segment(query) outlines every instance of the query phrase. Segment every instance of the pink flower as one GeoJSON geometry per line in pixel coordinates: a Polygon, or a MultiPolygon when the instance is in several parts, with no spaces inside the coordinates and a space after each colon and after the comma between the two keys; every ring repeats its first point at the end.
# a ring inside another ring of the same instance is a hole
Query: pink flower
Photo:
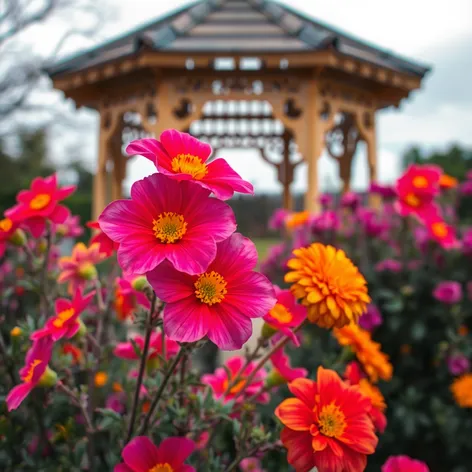
{"type": "Polygon", "coordinates": [[[227,204],[209,196],[210,192],[204,188],[199,187],[188,181],[177,181],[160,174],[154,174],[134,183],[131,189],[131,200],[117,200],[107,206],[99,218],[100,228],[113,240],[120,243],[118,250],[118,260],[121,266],[130,272],[144,274],[156,268],[164,261],[168,261],[177,270],[191,274],[198,274],[206,271],[216,254],[216,243],[229,237],[236,229],[235,217],[231,209],[227,204]]]}
{"type": "Polygon", "coordinates": [[[81,291],[77,290],[72,300],[69,300],[60,298],[55,301],[55,315],[47,320],[45,326],[41,329],[34,332],[31,336],[31,340],[37,340],[49,336],[55,342],[63,338],[70,339],[78,333],[82,325],[79,316],[88,305],[95,294],[95,290],[89,293],[83,298],[81,291]]]}
{"type": "Polygon", "coordinates": [[[402,267],[401,263],[398,261],[391,259],[386,259],[376,264],[375,269],[378,272],[387,271],[397,273],[401,271],[402,267]]]}
{"type": "Polygon", "coordinates": [[[437,300],[443,303],[448,304],[454,304],[460,302],[463,296],[462,292],[462,288],[459,282],[451,281],[441,281],[435,288],[433,292],[433,297],[437,300]]]}
{"type": "Polygon", "coordinates": [[[374,329],[382,324],[382,316],[380,312],[375,304],[372,303],[367,306],[367,312],[362,315],[359,320],[359,326],[363,329],[369,331],[373,331],[374,329]]]}
{"type": "Polygon", "coordinates": [[[312,231],[317,234],[329,231],[336,231],[340,228],[341,224],[338,214],[332,210],[326,210],[312,220],[311,227],[312,231]]]}
{"type": "MultiPolygon", "coordinates": [[[[224,403],[232,400],[238,395],[237,401],[241,402],[257,393],[263,388],[267,373],[264,369],[260,369],[255,375],[250,384],[246,386],[246,380],[252,373],[255,370],[256,362],[251,362],[239,376],[240,379],[229,389],[230,384],[232,384],[245,364],[245,359],[240,356],[234,356],[226,361],[225,368],[217,368],[214,374],[206,374],[202,376],[201,381],[212,389],[216,399],[223,399],[224,403]]],[[[267,403],[270,396],[266,393],[262,393],[255,401],[259,403],[267,403]]]]}
{"type": "Polygon", "coordinates": [[[465,230],[462,239],[462,247],[463,251],[466,255],[471,256],[472,254],[472,228],[468,228],[470,229],[465,230]]]}
{"type": "Polygon", "coordinates": [[[455,376],[464,374],[466,372],[470,369],[470,362],[468,358],[464,354],[460,353],[455,353],[448,356],[447,361],[448,368],[450,373],[455,376]]]}
{"type": "Polygon", "coordinates": [[[69,210],[64,206],[58,203],[72,194],[76,188],[75,186],[66,186],[59,189],[57,181],[57,175],[54,174],[46,178],[36,177],[32,182],[30,190],[21,190],[17,196],[17,204],[5,212],[6,216],[14,221],[21,222],[28,227],[31,233],[35,237],[39,237],[44,233],[46,219],[55,224],[61,224],[65,222],[69,216],[69,210]]]}
{"type": "Polygon", "coordinates": [[[242,460],[239,466],[241,470],[241,472],[264,472],[264,469],[262,469],[262,465],[260,460],[258,458],[252,457],[250,458],[246,458],[242,460]]]}
{"type": "Polygon", "coordinates": [[[249,182],[245,181],[222,159],[215,159],[210,164],[206,163],[212,152],[211,145],[202,142],[186,133],[182,133],[173,129],[163,131],[160,137],[160,141],[153,139],[142,139],[131,142],[125,150],[130,155],[141,155],[154,162],[159,172],[177,180],[190,180],[214,193],[217,198],[224,200],[231,198],[236,191],[247,194],[253,194],[253,187],[249,182]]]}
{"type": "Polygon", "coordinates": [[[25,365],[19,372],[22,383],[14,387],[9,393],[6,399],[7,406],[9,411],[17,409],[24,400],[38,384],[52,386],[57,379],[57,375],[48,367],[52,352],[53,342],[48,336],[33,343],[32,347],[27,352],[25,360],[25,365]]]}
{"type": "Polygon", "coordinates": [[[97,271],[95,265],[103,260],[104,256],[99,251],[99,244],[93,244],[88,248],[81,242],[75,245],[70,256],[65,256],[59,259],[59,266],[61,272],[57,280],[60,283],[69,282],[68,291],[71,294],[82,288],[88,280],[93,280],[97,278],[97,271]]]}
{"type": "Polygon", "coordinates": [[[305,378],[308,374],[307,370],[303,368],[293,368],[290,364],[290,359],[283,349],[277,349],[272,355],[270,359],[273,366],[273,371],[269,374],[268,383],[274,385],[278,385],[291,382],[296,379],[301,377],[305,378]]]}
{"type": "Polygon", "coordinates": [[[13,221],[9,218],[4,218],[0,220],[0,257],[2,257],[6,250],[6,246],[7,242],[9,242],[19,225],[18,223],[13,221]]]}
{"type": "Polygon", "coordinates": [[[80,217],[77,215],[74,216],[70,215],[68,217],[62,224],[56,225],[55,230],[61,235],[65,238],[75,238],[79,237],[83,234],[84,230],[80,223],[80,217]]]}
{"type": "MultiPolygon", "coordinates": [[[[158,331],[154,331],[151,335],[148,356],[148,361],[154,359],[159,360],[159,356],[163,356],[162,332],[158,331]]],[[[120,358],[130,360],[139,360],[140,356],[136,353],[132,341],[118,343],[114,350],[114,355],[120,358]]],[[[165,342],[166,360],[176,355],[180,348],[177,342],[169,339],[165,338],[165,342]]],[[[132,339],[142,353],[144,347],[144,337],[136,334],[132,339]]]]}
{"type": "Polygon", "coordinates": [[[126,394],[123,392],[116,392],[118,393],[113,393],[108,396],[105,403],[105,407],[114,411],[119,414],[124,414],[126,410],[126,394]]]}
{"type": "Polygon", "coordinates": [[[196,472],[195,468],[184,463],[195,449],[195,445],[193,441],[184,437],[170,437],[162,441],[158,447],[154,445],[148,437],[142,436],[138,436],[131,440],[122,450],[122,456],[124,463],[116,465],[113,472],[196,472]]]}
{"type": "Polygon", "coordinates": [[[148,310],[150,309],[150,302],[144,293],[133,288],[132,283],[128,280],[120,278],[117,278],[116,282],[115,299],[115,309],[118,319],[122,321],[132,316],[135,311],[137,310],[139,305],[148,310]]]}
{"type": "Polygon", "coordinates": [[[381,221],[378,214],[374,211],[370,209],[359,208],[356,213],[357,218],[363,228],[365,233],[370,237],[379,237],[390,229],[389,224],[385,221],[381,221]]]}
{"type": "Polygon", "coordinates": [[[210,435],[208,431],[204,431],[199,434],[199,435],[195,442],[196,449],[199,450],[203,450],[207,446],[210,435]]]}
{"type": "Polygon", "coordinates": [[[461,183],[459,189],[461,195],[464,196],[471,196],[472,194],[472,180],[468,180],[466,181],[461,183]]]}
{"type": "Polygon", "coordinates": [[[293,329],[297,327],[306,319],[307,313],[306,307],[297,303],[297,301],[290,290],[282,290],[278,287],[274,286],[277,302],[273,308],[263,317],[264,321],[272,328],[279,331],[285,335],[289,336],[296,346],[300,346],[297,338],[293,332],[293,329]]]}
{"type": "Polygon", "coordinates": [[[387,461],[381,468],[381,472],[429,472],[429,468],[425,463],[411,458],[407,456],[390,456],[387,461]]]}
{"type": "Polygon", "coordinates": [[[115,242],[106,235],[101,229],[98,221],[89,221],[86,225],[87,227],[98,231],[90,238],[89,244],[90,246],[96,243],[99,245],[99,252],[107,258],[111,256],[119,247],[119,243],[115,242]]]}
{"type": "Polygon", "coordinates": [[[432,165],[411,165],[401,177],[396,181],[396,190],[398,197],[396,204],[396,209],[403,217],[411,214],[423,219],[425,215],[438,212],[433,202],[434,197],[438,195],[440,191],[439,181],[443,171],[439,167],[432,165]]]}
{"type": "Polygon", "coordinates": [[[328,194],[324,193],[326,194],[321,194],[319,198],[319,201],[323,209],[327,209],[328,208],[332,205],[333,201],[333,196],[330,194],[328,194]]]}
{"type": "Polygon", "coordinates": [[[448,249],[454,248],[460,245],[456,237],[455,230],[452,226],[448,225],[443,221],[441,217],[437,216],[426,220],[425,222],[430,238],[434,240],[440,244],[443,248],[448,249]]]}
{"type": "Polygon", "coordinates": [[[268,225],[269,229],[274,230],[280,230],[284,228],[285,228],[285,221],[288,215],[290,215],[290,211],[286,209],[282,208],[277,208],[274,212],[269,220],[268,225]]]}
{"type": "Polygon", "coordinates": [[[348,192],[341,196],[341,206],[353,209],[356,209],[360,203],[360,196],[357,194],[353,192],[348,192]]]}
{"type": "Polygon", "coordinates": [[[385,199],[390,199],[395,197],[396,196],[396,192],[394,188],[392,186],[388,185],[384,185],[374,182],[373,181],[370,185],[369,192],[373,194],[376,194],[381,196],[385,199]]]}
{"type": "Polygon", "coordinates": [[[240,349],[249,338],[252,332],[252,318],[263,317],[276,303],[273,286],[265,276],[253,271],[257,263],[257,252],[253,242],[238,233],[219,243],[215,259],[205,271],[195,276],[176,271],[169,262],[165,262],[147,275],[148,280],[155,291],[158,298],[166,303],[163,315],[165,333],[171,339],[182,342],[195,342],[206,336],[221,349],[230,350],[240,349]]]}

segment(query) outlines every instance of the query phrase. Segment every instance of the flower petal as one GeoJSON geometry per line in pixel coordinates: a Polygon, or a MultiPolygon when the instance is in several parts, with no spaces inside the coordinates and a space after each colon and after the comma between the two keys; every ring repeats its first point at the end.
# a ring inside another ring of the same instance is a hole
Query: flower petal
{"type": "Polygon", "coordinates": [[[218,244],[218,255],[211,268],[223,275],[228,282],[231,278],[231,276],[242,272],[247,272],[255,268],[258,258],[257,250],[253,242],[239,233],[234,233],[227,239],[218,244]]]}
{"type": "Polygon", "coordinates": [[[127,466],[134,471],[147,471],[153,468],[159,461],[158,449],[151,441],[148,437],[138,436],[131,440],[123,449],[122,454],[123,459],[127,466]]]}
{"type": "Polygon", "coordinates": [[[308,408],[313,409],[316,403],[316,396],[318,395],[318,391],[317,384],[313,380],[302,378],[298,378],[290,383],[288,387],[291,392],[304,403],[306,404],[308,408]]]}
{"type": "Polygon", "coordinates": [[[195,449],[195,443],[190,439],[183,437],[169,437],[161,442],[158,449],[159,453],[159,460],[166,463],[169,463],[173,469],[175,469],[182,465],[185,460],[192,454],[195,449]]]}
{"type": "Polygon", "coordinates": [[[203,180],[205,184],[209,185],[212,189],[217,197],[222,199],[226,199],[231,197],[235,191],[246,194],[254,194],[254,188],[252,184],[242,179],[240,175],[232,169],[225,159],[216,159],[208,165],[208,173],[203,180]],[[228,188],[231,189],[231,195],[228,196],[228,188]]]}
{"type": "Polygon", "coordinates": [[[211,154],[212,150],[210,145],[201,141],[187,133],[183,133],[174,129],[170,129],[163,132],[160,136],[160,140],[167,153],[171,159],[178,156],[180,154],[189,154],[200,158],[204,163],[211,154]]]}
{"type": "Polygon", "coordinates": [[[311,435],[304,432],[293,431],[288,428],[283,428],[281,435],[281,441],[288,450],[287,459],[290,464],[294,467],[297,472],[310,472],[313,468],[315,464],[314,460],[314,456],[311,444],[311,435]]]}
{"type": "Polygon", "coordinates": [[[309,431],[311,426],[314,422],[314,414],[312,409],[308,408],[304,402],[297,398],[288,398],[281,403],[275,410],[275,414],[285,426],[295,431],[309,431]]]}
{"type": "Polygon", "coordinates": [[[18,408],[20,405],[29,394],[33,388],[31,381],[27,383],[23,383],[16,386],[11,390],[6,398],[7,408],[8,406],[8,412],[18,408]]]}
{"type": "Polygon", "coordinates": [[[185,235],[185,238],[173,245],[169,245],[166,256],[169,261],[178,271],[194,275],[204,273],[215,258],[217,251],[217,245],[214,239],[209,235],[205,238],[195,238],[190,235],[185,235]]]}

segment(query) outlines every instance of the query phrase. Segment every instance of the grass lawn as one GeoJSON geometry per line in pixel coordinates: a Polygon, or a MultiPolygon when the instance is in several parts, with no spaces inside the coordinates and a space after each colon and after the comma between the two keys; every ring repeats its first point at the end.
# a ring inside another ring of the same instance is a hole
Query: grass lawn
{"type": "Polygon", "coordinates": [[[253,242],[255,243],[258,253],[259,261],[260,262],[265,259],[267,252],[268,248],[272,245],[277,243],[280,242],[280,239],[274,238],[253,238],[253,242]]]}

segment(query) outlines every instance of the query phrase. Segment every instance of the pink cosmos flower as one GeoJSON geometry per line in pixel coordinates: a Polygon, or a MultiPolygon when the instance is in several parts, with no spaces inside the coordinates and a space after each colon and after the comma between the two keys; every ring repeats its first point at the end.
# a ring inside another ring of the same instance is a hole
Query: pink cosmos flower
{"type": "Polygon", "coordinates": [[[398,261],[391,259],[386,259],[376,264],[375,269],[377,272],[381,272],[386,271],[397,273],[401,271],[402,267],[401,263],[398,261]]]}
{"type": "Polygon", "coordinates": [[[269,375],[268,382],[274,385],[279,385],[283,383],[288,383],[298,378],[307,377],[308,371],[303,368],[293,368],[290,364],[290,359],[283,349],[277,349],[272,355],[270,359],[273,367],[272,371],[269,375]]]}
{"type": "Polygon", "coordinates": [[[448,369],[451,374],[456,376],[461,375],[470,370],[470,362],[468,358],[464,354],[460,353],[454,353],[447,357],[447,363],[448,369]]]}
{"type": "Polygon", "coordinates": [[[254,194],[253,185],[242,179],[228,164],[224,159],[215,159],[210,164],[206,163],[212,152],[211,145],[200,141],[189,134],[170,129],[163,132],[160,137],[160,141],[148,138],[132,141],[125,150],[129,155],[141,155],[152,161],[156,166],[159,172],[167,176],[180,181],[185,180],[190,180],[214,193],[217,198],[224,200],[231,198],[236,191],[247,194],[254,194]]]}
{"type": "Polygon", "coordinates": [[[290,211],[286,209],[282,208],[277,208],[274,212],[269,220],[268,225],[269,229],[274,230],[280,230],[285,228],[285,221],[288,215],[290,215],[290,211]]]}
{"type": "Polygon", "coordinates": [[[48,364],[51,358],[53,343],[52,338],[46,337],[33,343],[32,347],[27,352],[25,360],[25,365],[19,372],[22,383],[14,387],[9,393],[6,399],[7,406],[9,411],[17,409],[24,400],[37,385],[45,382],[47,376],[52,377],[56,374],[48,368],[48,364]]]}
{"type": "Polygon", "coordinates": [[[55,230],[65,238],[75,238],[79,237],[83,234],[84,230],[80,223],[80,217],[77,215],[69,215],[67,219],[61,224],[55,226],[55,230]]]}
{"type": "Polygon", "coordinates": [[[90,238],[89,244],[90,246],[96,243],[99,244],[99,252],[108,258],[112,256],[114,252],[118,249],[119,243],[115,242],[106,235],[101,229],[98,221],[90,221],[86,223],[87,227],[91,229],[96,230],[95,234],[90,238]]]}
{"type": "Polygon", "coordinates": [[[375,304],[372,303],[368,305],[367,310],[359,319],[359,326],[363,329],[369,331],[373,331],[374,329],[382,324],[382,316],[379,310],[375,304]]]}
{"type": "MultiPolygon", "coordinates": [[[[245,359],[240,356],[234,356],[226,361],[225,368],[217,368],[214,374],[206,374],[202,376],[201,381],[212,389],[216,399],[223,399],[224,403],[233,400],[238,394],[237,402],[241,402],[257,393],[263,388],[267,373],[264,369],[260,369],[255,375],[250,384],[246,386],[246,380],[251,373],[255,370],[256,362],[251,362],[240,375],[240,380],[228,390],[231,383],[235,380],[237,375],[241,370],[245,363],[245,359]],[[243,394],[239,393],[244,389],[243,394]]],[[[265,391],[253,401],[260,403],[267,403],[269,400],[269,396],[265,391]]]]}
{"type": "Polygon", "coordinates": [[[117,278],[116,283],[115,298],[115,302],[114,304],[118,319],[122,321],[132,316],[138,308],[138,305],[142,306],[144,309],[149,310],[151,306],[149,300],[144,293],[138,290],[134,289],[132,283],[128,280],[121,278],[117,278]]]}
{"type": "Polygon", "coordinates": [[[229,237],[236,229],[235,217],[231,209],[227,204],[209,196],[210,192],[187,181],[177,181],[169,178],[162,174],[154,174],[134,183],[131,189],[131,200],[117,200],[107,206],[99,218],[100,228],[113,240],[120,243],[118,250],[118,260],[121,266],[130,272],[144,274],[156,268],[164,261],[169,261],[176,270],[191,274],[198,274],[206,271],[216,254],[216,243],[229,237]]]}
{"type": "Polygon", "coordinates": [[[293,329],[297,327],[306,319],[307,313],[306,307],[297,303],[297,301],[290,290],[281,290],[278,286],[274,286],[275,293],[277,298],[277,302],[273,308],[263,317],[264,321],[273,329],[279,331],[285,335],[289,336],[295,345],[299,347],[299,342],[296,336],[293,332],[293,329]]]}
{"type": "Polygon", "coordinates": [[[433,165],[411,165],[401,177],[396,181],[396,190],[398,197],[396,204],[396,209],[403,217],[411,214],[417,216],[422,219],[427,215],[439,212],[433,202],[434,197],[438,195],[440,191],[439,181],[442,174],[441,168],[433,165]]]}
{"type": "Polygon", "coordinates": [[[341,227],[341,222],[339,217],[336,211],[330,210],[326,210],[318,216],[313,218],[311,225],[312,231],[316,234],[323,233],[327,231],[336,231],[341,227]]]}
{"type": "MultiPolygon", "coordinates": [[[[164,354],[163,353],[162,335],[160,331],[154,331],[151,336],[148,354],[148,361],[152,359],[157,359],[164,354]]],[[[135,351],[132,343],[129,340],[128,342],[118,343],[114,350],[114,355],[120,358],[130,360],[139,360],[140,358],[135,351]]],[[[167,338],[165,340],[166,360],[176,355],[180,348],[177,342],[167,338]]],[[[132,339],[142,352],[144,345],[144,337],[136,334],[132,339]]]]}
{"type": "Polygon", "coordinates": [[[381,472],[429,472],[429,468],[425,463],[411,458],[407,456],[390,456],[387,461],[381,468],[381,472]]]}
{"type": "Polygon", "coordinates": [[[124,463],[116,465],[113,472],[196,472],[195,468],[184,463],[195,449],[195,445],[193,441],[184,437],[170,437],[163,440],[158,447],[154,445],[148,437],[142,436],[138,436],[133,439],[126,445],[122,451],[122,456],[124,463]]]}
{"type": "Polygon", "coordinates": [[[440,244],[443,248],[448,249],[454,248],[459,246],[459,243],[456,237],[455,230],[453,227],[445,223],[441,217],[437,216],[433,216],[433,217],[425,220],[426,227],[428,231],[430,238],[434,240],[440,244]]]}
{"type": "Polygon", "coordinates": [[[239,467],[240,467],[241,471],[242,472],[264,472],[266,471],[262,467],[261,461],[257,458],[253,457],[249,458],[247,458],[242,460],[239,467]]]}
{"type": "Polygon", "coordinates": [[[166,303],[163,315],[165,333],[171,339],[182,342],[195,342],[206,336],[221,349],[230,350],[240,349],[249,338],[252,332],[252,318],[263,317],[276,303],[275,293],[272,285],[266,277],[254,271],[257,261],[257,251],[254,244],[238,232],[227,239],[219,243],[215,259],[206,270],[198,275],[191,275],[176,271],[169,262],[165,262],[147,275],[148,280],[159,299],[166,303]]]}
{"type": "Polygon", "coordinates": [[[326,194],[321,194],[319,198],[319,201],[323,209],[327,209],[328,208],[332,205],[333,201],[333,196],[330,194],[324,193],[326,194]]]}
{"type": "Polygon", "coordinates": [[[57,280],[60,283],[69,282],[68,291],[70,294],[75,293],[78,289],[82,289],[86,281],[96,279],[97,275],[97,271],[95,265],[105,259],[104,255],[100,253],[98,244],[93,244],[88,248],[81,242],[75,245],[70,256],[65,256],[59,259],[59,266],[61,272],[57,280]]]}
{"type": "Polygon", "coordinates": [[[81,327],[81,322],[79,316],[88,305],[95,294],[95,290],[89,293],[83,298],[81,291],[77,290],[72,300],[62,299],[57,299],[55,303],[55,310],[56,314],[47,320],[43,328],[32,333],[31,338],[34,341],[49,336],[55,342],[63,338],[70,339],[77,334],[81,327]]]}
{"type": "Polygon", "coordinates": [[[383,185],[375,182],[371,182],[369,190],[369,193],[376,194],[382,196],[382,198],[387,199],[391,199],[395,197],[396,196],[396,192],[394,188],[392,186],[388,185],[383,185]]]}
{"type": "Polygon", "coordinates": [[[109,395],[106,400],[105,407],[114,411],[119,414],[124,414],[126,410],[126,392],[117,392],[109,395]]]}
{"type": "Polygon", "coordinates": [[[70,214],[68,209],[64,206],[58,203],[72,194],[76,188],[75,186],[67,186],[59,188],[57,181],[57,175],[54,174],[46,178],[36,177],[32,182],[30,190],[21,190],[17,196],[17,204],[5,212],[6,216],[14,221],[21,222],[28,228],[34,237],[38,237],[42,235],[45,229],[46,220],[48,220],[55,224],[61,224],[65,222],[70,214]]]}
{"type": "Polygon", "coordinates": [[[442,281],[437,285],[433,291],[433,297],[437,300],[443,303],[448,304],[454,304],[460,302],[463,296],[462,292],[462,288],[461,284],[455,281],[442,281]]]}
{"type": "Polygon", "coordinates": [[[17,228],[18,228],[19,224],[6,217],[0,220],[0,258],[5,254],[6,248],[7,243],[13,235],[17,228]]]}
{"type": "Polygon", "coordinates": [[[346,192],[341,198],[341,206],[353,209],[356,209],[360,203],[360,196],[357,194],[353,192],[346,192]]]}

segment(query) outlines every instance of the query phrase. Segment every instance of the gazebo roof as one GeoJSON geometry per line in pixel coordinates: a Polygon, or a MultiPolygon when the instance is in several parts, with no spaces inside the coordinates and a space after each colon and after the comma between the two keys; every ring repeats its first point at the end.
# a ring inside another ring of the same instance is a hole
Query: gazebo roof
{"type": "Polygon", "coordinates": [[[334,50],[343,55],[379,67],[421,78],[428,72],[429,68],[375,47],[306,16],[285,5],[267,0],[202,0],[185,6],[104,44],[69,58],[50,66],[47,71],[51,77],[55,77],[81,71],[110,62],[134,56],[143,48],[164,53],[174,53],[193,55],[201,53],[229,56],[255,56],[259,54],[285,54],[289,60],[291,54],[310,53],[329,49],[334,50]]]}

